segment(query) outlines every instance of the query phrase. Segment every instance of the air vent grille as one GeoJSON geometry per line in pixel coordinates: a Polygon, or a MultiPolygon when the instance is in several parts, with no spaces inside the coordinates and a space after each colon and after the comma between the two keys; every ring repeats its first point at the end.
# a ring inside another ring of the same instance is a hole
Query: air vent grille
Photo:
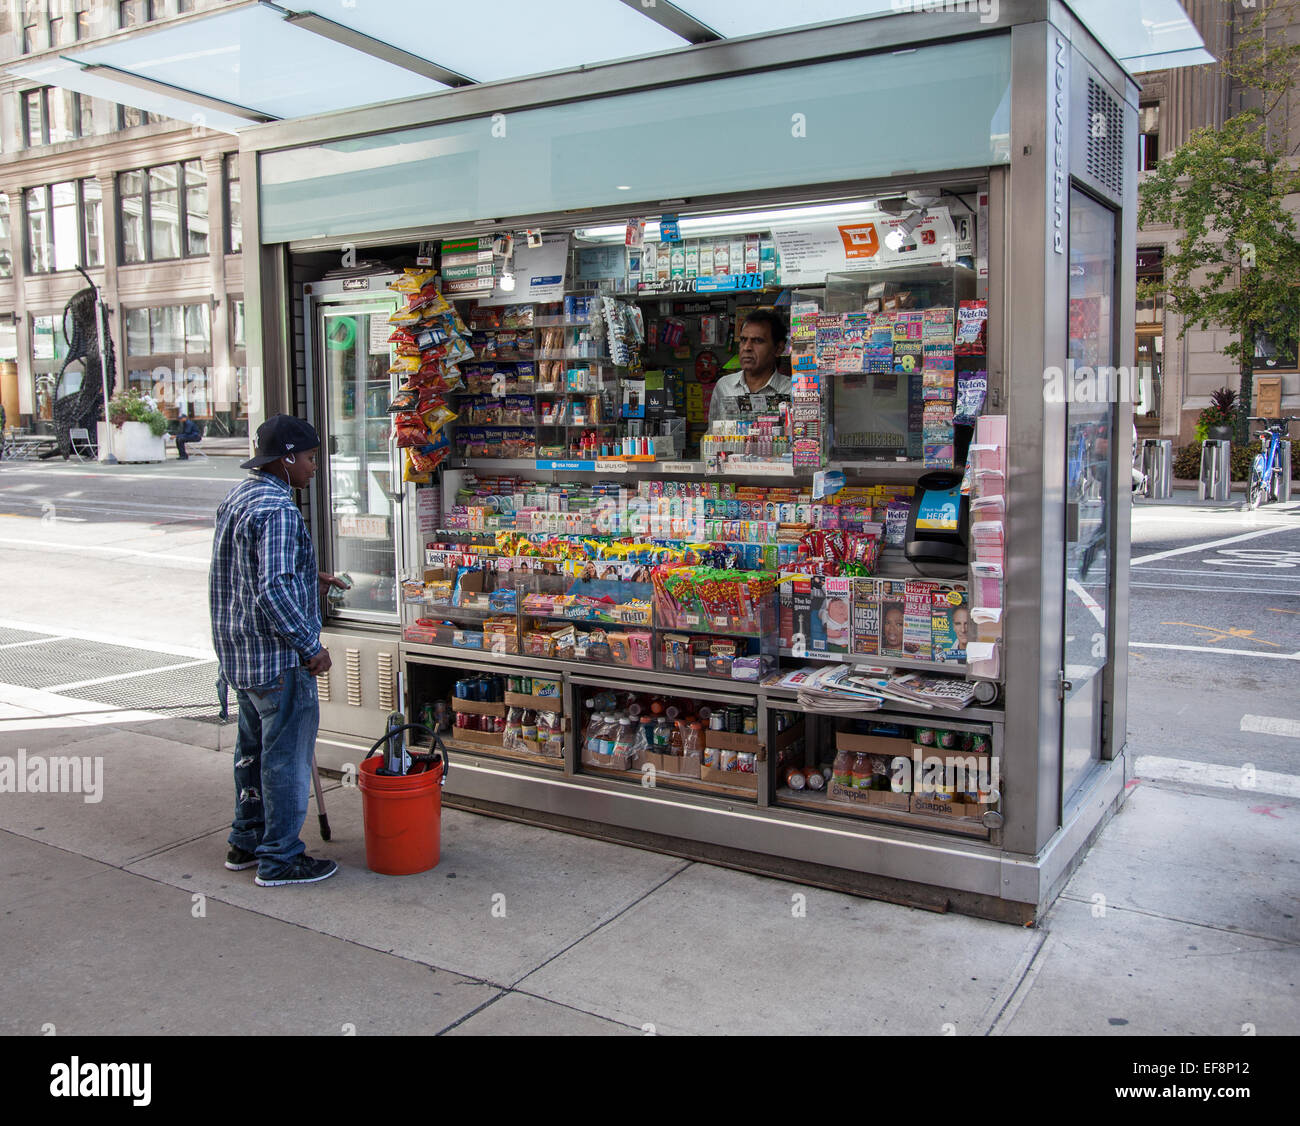
{"type": "Polygon", "coordinates": [[[1117,196],[1122,197],[1124,180],[1123,141],[1123,117],[1120,105],[1099,83],[1089,77],[1088,84],[1088,114],[1087,173],[1117,196]]]}

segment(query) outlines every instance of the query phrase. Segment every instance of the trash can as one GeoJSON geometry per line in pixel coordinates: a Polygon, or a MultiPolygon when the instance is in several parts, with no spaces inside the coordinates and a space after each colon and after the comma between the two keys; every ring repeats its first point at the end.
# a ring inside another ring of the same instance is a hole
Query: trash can
{"type": "Polygon", "coordinates": [[[1291,440],[1283,440],[1279,443],[1278,460],[1281,476],[1278,488],[1279,494],[1277,498],[1278,502],[1290,502],[1292,495],[1292,463],[1291,458],[1292,444],[1291,440]]]}
{"type": "Polygon", "coordinates": [[[1143,439],[1141,457],[1142,472],[1146,478],[1146,496],[1151,499],[1163,500],[1172,498],[1173,464],[1172,439],[1143,439]]]}
{"type": "Polygon", "coordinates": [[[1200,471],[1198,490],[1199,499],[1222,502],[1230,500],[1231,478],[1231,442],[1227,440],[1206,440],[1202,447],[1200,471]]]}

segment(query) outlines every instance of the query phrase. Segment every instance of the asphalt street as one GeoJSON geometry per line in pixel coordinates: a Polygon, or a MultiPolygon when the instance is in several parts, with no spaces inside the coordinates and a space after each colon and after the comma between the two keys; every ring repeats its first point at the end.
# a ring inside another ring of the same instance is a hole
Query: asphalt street
{"type": "MultiPolygon", "coordinates": [[[[1129,740],[1139,753],[1234,770],[1248,764],[1265,771],[1300,775],[1294,759],[1300,744],[1300,502],[1244,513],[1237,493],[1231,505],[1205,506],[1179,491],[1171,503],[1138,503],[1133,512],[1130,623],[1129,740]]],[[[0,627],[84,638],[91,644],[170,648],[181,655],[211,656],[206,599],[206,578],[214,508],[243,475],[232,457],[204,462],[133,466],[0,463],[0,627]]]]}

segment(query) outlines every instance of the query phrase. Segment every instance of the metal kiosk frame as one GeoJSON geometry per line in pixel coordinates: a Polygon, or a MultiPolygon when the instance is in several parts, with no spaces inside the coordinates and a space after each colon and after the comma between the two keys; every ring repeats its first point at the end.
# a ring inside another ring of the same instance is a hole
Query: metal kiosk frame
{"type": "MultiPolygon", "coordinates": [[[[976,833],[955,833],[925,822],[858,821],[772,800],[775,784],[761,765],[755,802],[667,786],[646,790],[581,771],[572,732],[564,761],[554,768],[462,753],[444,797],[450,805],[872,896],[1025,923],[1050,905],[1093,837],[1122,801],[1131,768],[1125,755],[1131,403],[1123,400],[1090,406],[1088,487],[1080,494],[1073,436],[1070,242],[1074,210],[1110,235],[1109,323],[1101,325],[1102,351],[1113,357],[1134,332],[1137,86],[1060,0],[1004,0],[994,22],[958,12],[939,19],[919,11],[687,48],[653,57],[468,88],[365,109],[255,127],[241,134],[241,180],[255,202],[243,218],[250,259],[246,291],[248,351],[263,358],[259,401],[264,415],[287,409],[316,417],[321,401],[304,337],[303,290],[319,278],[322,254],[497,229],[573,225],[573,209],[590,222],[661,211],[659,199],[600,205],[575,197],[553,212],[376,228],[364,194],[331,193],[332,165],[357,151],[351,142],[444,123],[489,123],[495,115],[587,105],[604,97],[690,89],[697,82],[733,83],[790,68],[849,62],[869,72],[881,59],[979,41],[1006,51],[1009,73],[1005,159],[989,165],[944,170],[932,152],[933,170],[799,183],[793,166],[763,190],[690,196],[717,206],[888,193],[953,179],[988,185],[990,410],[1008,415],[1005,606],[1001,703],[962,711],[943,724],[987,730],[1002,761],[1001,807],[976,833]],[[268,161],[285,156],[324,167],[316,186],[338,218],[329,234],[268,242],[268,161]],[[1098,622],[1089,639],[1096,659],[1081,677],[1071,653],[1080,605],[1073,588],[1080,521],[1093,520],[1106,550],[1087,561],[1104,569],[1107,604],[1081,604],[1098,622]],[[1052,371],[1065,372],[1065,396],[1049,392],[1052,371]]],[[[635,673],[405,643],[397,628],[331,619],[324,639],[336,657],[322,695],[321,766],[335,769],[356,758],[382,729],[383,716],[422,667],[554,673],[565,681],[569,714],[584,687],[628,681],[635,673]]],[[[722,695],[758,704],[762,732],[768,709],[798,707],[792,693],[728,683],[722,695]]],[[[913,129],[941,133],[945,103],[914,86],[913,129]]],[[[655,674],[655,681],[713,695],[697,678],[655,674]]],[[[312,518],[319,533],[326,511],[314,490],[312,518]]]]}

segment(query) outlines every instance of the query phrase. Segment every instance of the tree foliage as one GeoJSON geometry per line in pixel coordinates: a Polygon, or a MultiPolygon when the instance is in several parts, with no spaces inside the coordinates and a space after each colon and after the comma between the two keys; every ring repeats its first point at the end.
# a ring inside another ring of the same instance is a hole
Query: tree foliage
{"type": "MultiPolygon", "coordinates": [[[[1220,129],[1199,129],[1149,173],[1139,188],[1139,225],[1170,224],[1182,232],[1177,244],[1165,253],[1163,278],[1144,282],[1139,288],[1141,298],[1164,293],[1167,307],[1183,319],[1180,338],[1191,328],[1227,330],[1236,334],[1223,350],[1243,371],[1237,435],[1241,438],[1253,399],[1252,376],[1256,338],[1263,332],[1276,342],[1295,342],[1300,321],[1300,253],[1296,221],[1284,205],[1285,198],[1300,191],[1300,175],[1286,150],[1285,133],[1271,140],[1266,113],[1283,105],[1294,83],[1300,46],[1286,41],[1290,26],[1268,29],[1269,12],[1261,8],[1241,30],[1235,47],[1224,65],[1229,74],[1258,93],[1261,106],[1230,117],[1220,129]]],[[[1223,18],[1231,19],[1227,3],[1223,18]]]]}

